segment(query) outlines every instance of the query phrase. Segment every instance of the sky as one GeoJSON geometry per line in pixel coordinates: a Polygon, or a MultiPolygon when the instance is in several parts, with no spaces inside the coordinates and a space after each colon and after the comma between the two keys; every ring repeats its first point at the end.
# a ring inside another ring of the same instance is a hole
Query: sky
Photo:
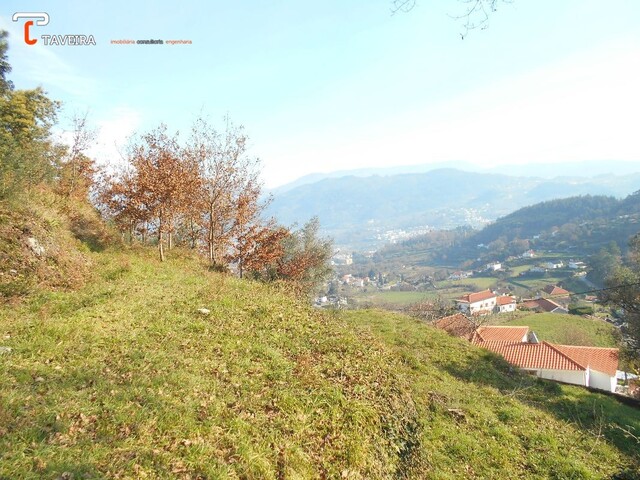
{"type": "Polygon", "coordinates": [[[640,109],[640,2],[632,0],[610,2],[585,0],[515,0],[500,3],[484,28],[465,33],[463,14],[467,5],[461,0],[419,0],[410,12],[391,14],[391,0],[257,1],[112,1],[108,2],[4,0],[0,6],[0,28],[10,31],[9,60],[14,69],[10,76],[17,88],[43,87],[52,98],[63,101],[59,130],[64,131],[74,114],[88,112],[90,122],[100,133],[92,154],[102,163],[119,162],[129,135],[150,130],[163,122],[186,138],[193,119],[202,114],[223,130],[225,114],[245,128],[250,138],[250,153],[260,158],[266,187],[278,186],[310,173],[360,168],[459,161],[485,167],[516,164],[574,162],[601,160],[640,162],[638,132],[640,109]],[[23,39],[24,19],[11,21],[15,12],[48,12],[49,25],[30,27],[37,44],[28,46],[23,39]],[[45,45],[41,35],[94,35],[96,46],[45,45]],[[132,45],[110,43],[126,39],[190,40],[192,44],[132,45]]]}

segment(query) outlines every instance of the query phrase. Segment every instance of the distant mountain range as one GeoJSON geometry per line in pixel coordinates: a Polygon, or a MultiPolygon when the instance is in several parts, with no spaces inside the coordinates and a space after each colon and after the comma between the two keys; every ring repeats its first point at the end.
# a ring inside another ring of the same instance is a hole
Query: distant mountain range
{"type": "Polygon", "coordinates": [[[418,173],[427,173],[431,171],[442,169],[455,169],[468,172],[487,173],[498,173],[515,176],[537,177],[550,179],[560,177],[573,177],[577,175],[584,178],[590,178],[605,175],[623,175],[640,173],[640,162],[601,160],[603,161],[570,162],[561,164],[553,163],[541,163],[521,165],[513,164],[502,165],[493,167],[483,167],[467,162],[456,161],[388,167],[378,167],[354,169],[329,172],[308,174],[284,185],[271,189],[272,194],[280,194],[300,186],[315,183],[324,179],[350,176],[363,177],[378,175],[383,176],[418,173]]]}
{"type": "MultiPolygon", "coordinates": [[[[378,246],[387,242],[393,235],[393,230],[409,230],[427,227],[442,229],[466,225],[481,227],[522,207],[549,200],[580,195],[603,195],[621,198],[640,189],[640,173],[627,173],[632,169],[640,170],[640,165],[619,162],[610,164],[606,168],[620,168],[619,174],[592,175],[606,167],[582,163],[574,166],[573,174],[548,178],[541,176],[546,171],[539,166],[540,176],[523,176],[507,175],[509,168],[501,167],[499,172],[473,172],[450,168],[442,168],[425,172],[393,173],[394,169],[384,169],[387,173],[370,174],[377,169],[358,171],[354,174],[323,178],[308,176],[298,180],[299,184],[273,191],[274,198],[267,213],[286,225],[304,222],[313,216],[318,216],[324,233],[333,237],[338,245],[356,248],[378,246]]],[[[571,164],[555,166],[555,171],[565,173],[571,164]]]]}

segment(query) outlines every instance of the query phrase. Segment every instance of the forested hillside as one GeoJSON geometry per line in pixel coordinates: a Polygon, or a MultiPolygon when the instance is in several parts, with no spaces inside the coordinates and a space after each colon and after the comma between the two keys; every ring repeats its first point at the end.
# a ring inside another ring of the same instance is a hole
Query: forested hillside
{"type": "Polygon", "coordinates": [[[547,201],[522,208],[501,218],[479,230],[459,229],[446,232],[433,232],[384,248],[377,254],[379,258],[396,258],[421,253],[423,262],[455,264],[480,258],[488,261],[521,254],[528,249],[541,249],[560,252],[569,252],[576,256],[591,255],[614,242],[622,251],[626,250],[629,239],[640,231],[640,191],[619,200],[613,197],[588,195],[547,201]]]}

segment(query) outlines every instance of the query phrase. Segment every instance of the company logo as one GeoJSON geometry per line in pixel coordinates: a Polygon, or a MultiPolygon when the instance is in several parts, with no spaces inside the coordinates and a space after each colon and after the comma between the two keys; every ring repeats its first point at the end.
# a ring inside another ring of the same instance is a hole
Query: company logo
{"type": "MultiPolygon", "coordinates": [[[[12,20],[16,22],[21,19],[30,19],[24,23],[24,40],[27,45],[34,45],[38,42],[37,38],[31,36],[31,28],[34,24],[34,20],[36,26],[45,26],[49,24],[49,15],[44,12],[18,12],[13,15],[12,20]]],[[[93,35],[64,34],[66,35],[41,35],[40,38],[44,45],[63,46],[70,46],[97,45],[93,35]]]]}

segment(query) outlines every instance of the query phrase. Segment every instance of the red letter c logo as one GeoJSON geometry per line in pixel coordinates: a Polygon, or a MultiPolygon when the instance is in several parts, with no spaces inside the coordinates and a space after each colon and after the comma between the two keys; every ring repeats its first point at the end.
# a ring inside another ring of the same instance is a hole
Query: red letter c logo
{"type": "Polygon", "coordinates": [[[37,39],[31,39],[29,30],[31,26],[32,26],[34,22],[30,20],[30,21],[25,22],[24,31],[24,38],[25,42],[29,45],[33,45],[37,43],[37,39]]]}

